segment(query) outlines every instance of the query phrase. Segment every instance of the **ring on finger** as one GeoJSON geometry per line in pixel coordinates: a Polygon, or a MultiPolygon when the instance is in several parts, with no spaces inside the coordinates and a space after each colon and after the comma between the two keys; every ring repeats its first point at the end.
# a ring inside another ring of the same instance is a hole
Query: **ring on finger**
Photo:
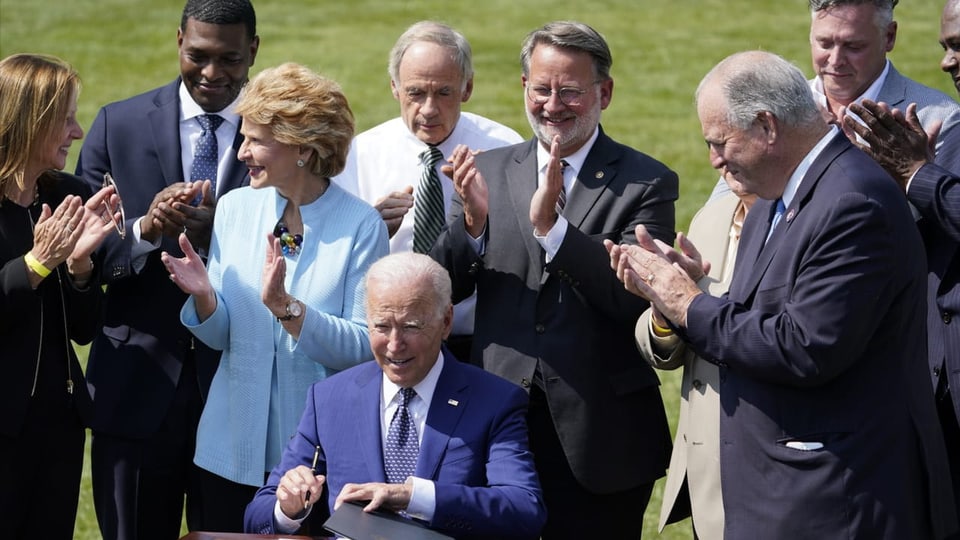
{"type": "Polygon", "coordinates": [[[655,277],[655,274],[651,272],[646,278],[644,281],[648,284],[646,285],[652,285],[654,281],[655,277]]]}

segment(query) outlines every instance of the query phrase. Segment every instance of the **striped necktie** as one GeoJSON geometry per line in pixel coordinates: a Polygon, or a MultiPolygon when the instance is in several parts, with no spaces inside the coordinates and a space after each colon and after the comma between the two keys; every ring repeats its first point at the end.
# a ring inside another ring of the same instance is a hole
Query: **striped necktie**
{"type": "MultiPolygon", "coordinates": [[[[561,187],[556,204],[556,211],[558,215],[562,215],[564,209],[566,204],[566,196],[565,183],[561,187]]],[[[569,164],[565,160],[561,160],[561,174],[563,178],[563,174],[564,176],[565,171],[569,164]]]]}
{"type": "Polygon", "coordinates": [[[436,170],[436,165],[443,157],[441,151],[435,146],[431,145],[419,155],[423,168],[415,202],[414,215],[414,251],[418,253],[428,253],[439,235],[445,221],[445,211],[442,186],[436,170]]]}

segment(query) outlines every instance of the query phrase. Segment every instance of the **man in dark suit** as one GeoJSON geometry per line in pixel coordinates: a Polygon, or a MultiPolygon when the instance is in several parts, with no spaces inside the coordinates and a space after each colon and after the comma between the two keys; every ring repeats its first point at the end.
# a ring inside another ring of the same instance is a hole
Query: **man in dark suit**
{"type": "Polygon", "coordinates": [[[546,516],[526,432],[526,394],[518,387],[472,366],[459,362],[441,346],[451,329],[453,316],[450,281],[446,271],[426,255],[403,252],[384,257],[370,268],[366,277],[367,311],[371,345],[376,361],[362,364],[315,384],[310,390],[301,423],[268,481],[246,509],[245,530],[261,534],[294,532],[306,521],[312,534],[317,534],[330,511],[348,501],[368,501],[367,511],[379,508],[402,512],[456,537],[517,538],[537,539],[546,516]],[[405,417],[411,420],[408,451],[413,456],[406,469],[392,458],[395,432],[405,417]]]}
{"type": "Polygon", "coordinates": [[[925,268],[920,238],[905,200],[885,171],[820,116],[799,69],[774,54],[754,51],[730,56],[706,75],[697,92],[697,108],[712,165],[761,197],[747,215],[730,292],[719,299],[702,293],[688,275],[653,250],[609,245],[612,262],[628,288],[647,298],[701,357],[720,366],[722,488],[726,539],[781,538],[944,538],[956,529],[955,508],[943,444],[929,384],[921,359],[925,353],[925,268]]]}
{"type": "Polygon", "coordinates": [[[92,461],[94,501],[103,538],[177,539],[186,492],[188,527],[203,528],[192,463],[196,429],[205,393],[220,355],[194,340],[178,319],[185,296],[170,280],[160,258],[160,252],[180,253],[176,235],[185,230],[194,246],[203,252],[209,241],[215,197],[241,185],[247,169],[235,158],[240,142],[239,117],[231,110],[257,54],[256,17],[249,0],[188,0],[177,35],[181,76],[170,84],[104,107],[93,122],[79,157],[77,173],[98,188],[108,171],[116,180],[126,213],[126,238],[106,243],[99,254],[104,282],[108,283],[102,332],[94,339],[87,369],[89,387],[94,398],[92,461]],[[194,175],[198,142],[212,135],[216,143],[207,145],[214,168],[194,175]],[[222,119],[206,134],[198,118],[214,112],[222,119]]]}
{"type": "Polygon", "coordinates": [[[457,207],[431,254],[452,273],[455,302],[476,290],[478,297],[472,359],[484,368],[531,391],[529,420],[530,438],[549,513],[543,538],[598,537],[635,538],[641,535],[643,514],[655,480],[663,475],[670,451],[670,440],[656,375],[640,357],[632,338],[635,319],[647,308],[647,302],[627,293],[609,271],[602,240],[625,241],[636,225],[645,224],[657,239],[674,242],[674,202],[678,195],[678,176],[663,164],[608,137],[599,126],[600,114],[612,100],[611,55],[605,40],[589,26],[575,22],[553,22],[527,35],[521,54],[526,112],[536,137],[531,141],[478,154],[459,146],[451,157],[457,207]]]}
{"type": "MultiPolygon", "coordinates": [[[[860,105],[852,104],[849,110],[864,120],[865,125],[848,117],[843,120],[845,129],[860,136],[866,143],[860,147],[872,155],[896,180],[919,215],[918,225],[924,242],[928,267],[927,324],[928,348],[928,366],[936,396],[941,425],[947,445],[955,495],[960,495],[960,369],[960,320],[955,320],[960,314],[960,130],[952,130],[942,138],[939,151],[935,153],[929,142],[937,139],[934,133],[927,135],[919,117],[917,104],[909,104],[906,111],[891,108],[892,104],[865,101],[860,105]]],[[[940,42],[946,52],[941,62],[941,68],[951,77],[960,92],[960,0],[947,0],[941,16],[940,42]]]]}

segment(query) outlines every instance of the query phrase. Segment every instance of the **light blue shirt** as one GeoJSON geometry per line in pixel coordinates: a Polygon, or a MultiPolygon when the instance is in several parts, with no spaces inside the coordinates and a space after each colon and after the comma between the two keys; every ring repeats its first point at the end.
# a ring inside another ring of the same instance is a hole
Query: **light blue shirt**
{"type": "Polygon", "coordinates": [[[300,340],[291,337],[261,301],[261,278],[267,242],[287,203],[274,188],[236,188],[218,202],[207,272],[217,297],[217,310],[201,324],[192,297],[181,310],[181,321],[199,340],[223,353],[199,423],[195,463],[204,469],[236,483],[261,486],[266,472],[278,464],[284,444],[295,433],[311,383],[372,358],[365,316],[363,277],[371,264],[388,253],[387,232],[381,217],[372,207],[332,183],[319,199],[300,208],[304,229],[300,254],[287,258],[285,289],[305,305],[300,340]]]}

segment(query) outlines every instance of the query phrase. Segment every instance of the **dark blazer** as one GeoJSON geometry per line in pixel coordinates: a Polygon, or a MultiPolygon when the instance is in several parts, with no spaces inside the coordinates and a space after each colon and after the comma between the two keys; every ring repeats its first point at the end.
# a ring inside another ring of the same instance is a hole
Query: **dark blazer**
{"type": "Polygon", "coordinates": [[[942,538],[957,525],[942,437],[925,368],[925,267],[921,241],[902,191],[872,159],[858,150],[841,134],[837,132],[806,174],[784,217],[764,247],[774,202],[759,200],[747,216],[730,293],[720,299],[701,294],[688,308],[686,337],[702,357],[721,367],[721,469],[726,539],[853,538],[873,539],[942,538]],[[823,449],[803,450],[787,446],[792,442],[818,442],[823,449]]]}
{"type": "Polygon", "coordinates": [[[927,316],[929,369],[935,389],[942,379],[948,380],[956,418],[960,419],[960,175],[960,128],[947,134],[937,155],[935,164],[928,164],[918,170],[911,181],[907,197],[922,217],[918,222],[927,252],[928,272],[928,311],[927,316]]]}
{"type": "MultiPolygon", "coordinates": [[[[88,365],[88,382],[95,401],[92,429],[122,436],[143,437],[156,432],[174,395],[184,360],[191,350],[196,351],[200,388],[206,392],[220,355],[193,339],[179,321],[179,312],[187,297],[170,279],[160,259],[160,251],[181,254],[175,239],[163,238],[160,248],[149,254],[144,269],[138,274],[132,270],[130,254],[133,223],[146,213],[155,195],[171,184],[184,181],[179,130],[180,106],[178,92],[180,78],[170,84],[102,108],[90,128],[79,157],[77,171],[90,185],[99,189],[105,171],[110,171],[117,183],[126,213],[128,236],[124,242],[112,235],[98,252],[98,266],[107,285],[103,331],[94,339],[88,365]]],[[[240,161],[234,161],[219,192],[241,186],[248,172],[240,161]]],[[[238,131],[234,144],[235,151],[243,140],[238,131]]]]}
{"type": "MultiPolygon", "coordinates": [[[[435,482],[436,508],[431,527],[462,538],[537,538],[547,516],[527,440],[526,423],[527,395],[518,387],[444,353],[444,362],[426,419],[415,476],[435,482]]],[[[309,392],[304,413],[297,432],[288,445],[278,466],[272,471],[266,485],[259,490],[245,512],[245,531],[263,534],[275,533],[273,518],[278,483],[285,472],[299,465],[310,466],[316,445],[322,447],[317,473],[327,475],[323,496],[307,519],[312,534],[318,534],[345,483],[386,482],[383,463],[380,409],[382,372],[376,362],[367,362],[314,384],[309,392]]]]}
{"type": "Polygon", "coordinates": [[[582,486],[595,493],[610,493],[633,488],[663,476],[672,446],[655,373],[641,358],[632,338],[635,321],[649,304],[625,290],[612,271],[602,239],[635,244],[634,227],[644,223],[653,236],[672,244],[674,237],[674,202],[679,194],[677,174],[653,158],[613,141],[601,130],[567,199],[564,215],[570,225],[556,257],[546,265],[544,251],[534,238],[529,216],[530,201],[537,185],[536,139],[478,154],[477,165],[490,189],[485,254],[478,257],[464,227],[462,204],[457,198],[449,225],[441,234],[431,254],[452,273],[455,302],[477,288],[477,305],[472,360],[510,381],[529,388],[539,362],[554,423],[571,469],[582,486]]]}
{"type": "Polygon", "coordinates": [[[0,393],[0,408],[5,419],[0,425],[0,435],[15,440],[21,435],[28,409],[33,409],[32,417],[65,417],[64,412],[69,406],[85,422],[89,420],[90,400],[76,353],[69,340],[82,344],[88,344],[96,333],[102,297],[101,289],[95,275],[85,289],[78,289],[67,275],[66,263],[61,263],[35,290],[31,287],[23,256],[32,249],[34,240],[31,220],[37,221],[44,203],[55,211],[67,195],[79,195],[85,200],[91,196],[89,188],[79,179],[67,173],[50,171],[38,179],[39,188],[37,204],[24,208],[0,196],[0,338],[4,363],[4,391],[0,393]],[[67,392],[68,375],[73,382],[73,394],[67,392]]]}

